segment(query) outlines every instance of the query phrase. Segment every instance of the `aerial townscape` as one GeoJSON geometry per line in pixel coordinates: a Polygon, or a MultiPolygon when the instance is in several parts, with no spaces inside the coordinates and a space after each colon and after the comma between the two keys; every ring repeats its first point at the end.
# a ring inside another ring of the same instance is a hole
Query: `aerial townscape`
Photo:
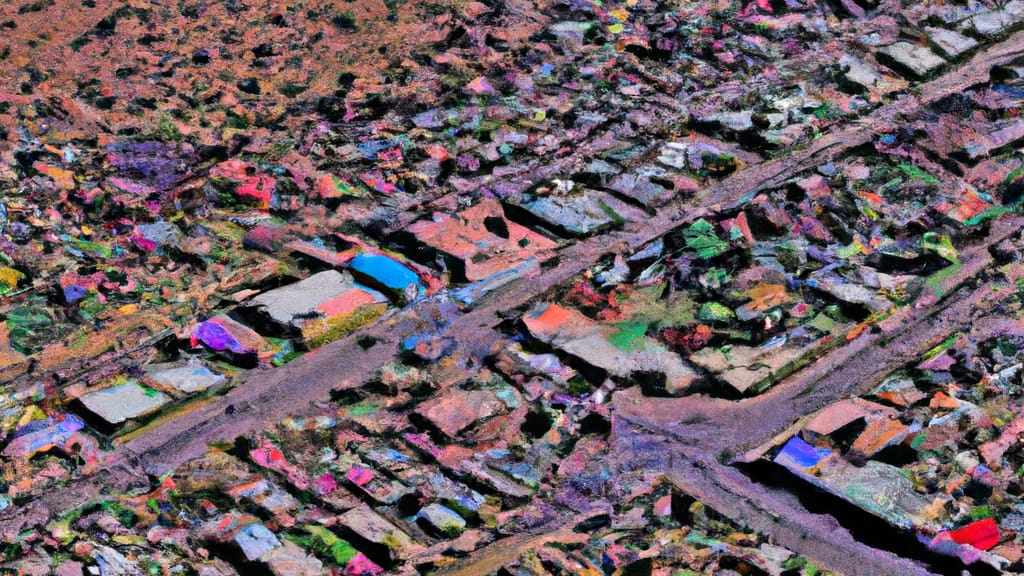
{"type": "Polygon", "coordinates": [[[0,3],[0,575],[113,576],[971,576],[1024,573],[1024,0],[6,0],[0,3]]]}

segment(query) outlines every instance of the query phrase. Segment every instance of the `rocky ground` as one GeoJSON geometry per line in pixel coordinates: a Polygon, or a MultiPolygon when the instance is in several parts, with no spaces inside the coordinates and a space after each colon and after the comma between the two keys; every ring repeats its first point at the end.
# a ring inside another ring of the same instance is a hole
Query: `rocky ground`
{"type": "Polygon", "coordinates": [[[0,574],[53,574],[629,575],[989,574],[1024,571],[1023,371],[1024,359],[1024,2],[875,2],[868,0],[437,2],[17,0],[0,9],[0,574]]]}

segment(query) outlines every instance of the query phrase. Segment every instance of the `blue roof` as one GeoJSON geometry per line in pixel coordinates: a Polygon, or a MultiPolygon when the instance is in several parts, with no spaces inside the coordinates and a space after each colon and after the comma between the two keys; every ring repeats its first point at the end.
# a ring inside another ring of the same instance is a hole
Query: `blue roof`
{"type": "Polygon", "coordinates": [[[786,444],[776,457],[775,461],[787,467],[797,466],[803,468],[811,468],[816,465],[823,459],[831,454],[831,450],[826,449],[816,448],[808,444],[797,436],[793,436],[786,444]]]}
{"type": "Polygon", "coordinates": [[[403,291],[410,285],[419,285],[419,279],[417,275],[397,261],[386,256],[370,254],[359,254],[351,262],[349,266],[351,270],[372,278],[387,288],[403,291]]]}

